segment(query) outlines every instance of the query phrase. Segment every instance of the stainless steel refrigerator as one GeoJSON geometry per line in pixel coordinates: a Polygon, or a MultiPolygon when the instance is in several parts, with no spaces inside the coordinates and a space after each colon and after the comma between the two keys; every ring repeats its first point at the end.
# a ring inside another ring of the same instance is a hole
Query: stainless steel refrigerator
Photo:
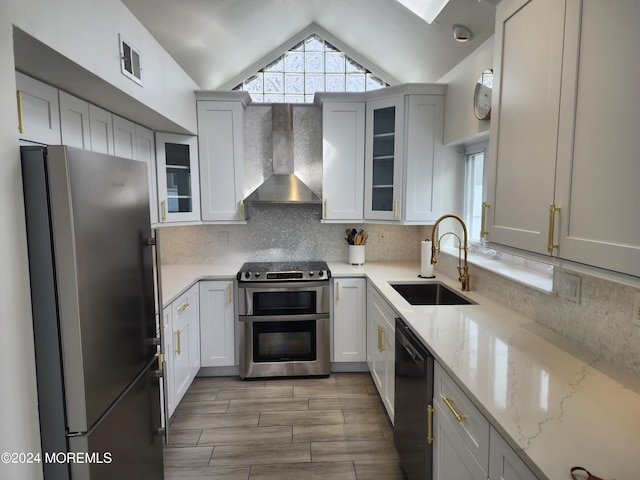
{"type": "Polygon", "coordinates": [[[155,313],[153,257],[146,164],[63,146],[21,147],[31,287],[43,469],[45,480],[120,480],[163,479],[163,470],[159,382],[162,372],[158,363],[155,313]]]}

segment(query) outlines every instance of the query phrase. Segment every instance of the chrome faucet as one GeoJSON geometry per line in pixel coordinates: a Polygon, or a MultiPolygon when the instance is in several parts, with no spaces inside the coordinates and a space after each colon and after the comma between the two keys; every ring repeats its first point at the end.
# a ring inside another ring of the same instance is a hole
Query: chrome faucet
{"type": "Polygon", "coordinates": [[[440,250],[440,243],[442,238],[449,234],[453,235],[458,239],[459,245],[459,252],[458,269],[459,277],[458,279],[461,283],[463,291],[470,291],[468,267],[468,233],[466,225],[462,218],[460,216],[453,214],[445,214],[436,220],[432,230],[431,265],[437,265],[437,259],[436,252],[440,250]],[[463,229],[463,239],[461,240],[459,235],[454,232],[447,232],[440,236],[436,241],[438,225],[446,218],[452,218],[458,221],[461,225],[463,229]],[[462,262],[462,252],[464,252],[464,259],[462,262]]]}

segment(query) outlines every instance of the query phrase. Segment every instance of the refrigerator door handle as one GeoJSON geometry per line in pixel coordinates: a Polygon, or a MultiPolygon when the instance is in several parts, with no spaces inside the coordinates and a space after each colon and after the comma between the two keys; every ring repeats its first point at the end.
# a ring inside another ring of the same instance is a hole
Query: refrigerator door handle
{"type": "MultiPolygon", "coordinates": [[[[158,360],[160,369],[162,373],[163,389],[162,387],[163,397],[163,406],[164,426],[158,430],[159,435],[163,433],[166,445],[170,443],[168,423],[169,421],[168,388],[167,383],[168,380],[164,348],[165,343],[164,334],[164,329],[162,324],[162,320],[159,321],[159,332],[156,345],[158,346],[158,360]]],[[[147,244],[153,247],[153,251],[155,259],[155,278],[157,306],[157,313],[160,319],[162,319],[163,307],[161,272],[160,241],[158,229],[152,229],[152,237],[147,239],[147,244]]]]}

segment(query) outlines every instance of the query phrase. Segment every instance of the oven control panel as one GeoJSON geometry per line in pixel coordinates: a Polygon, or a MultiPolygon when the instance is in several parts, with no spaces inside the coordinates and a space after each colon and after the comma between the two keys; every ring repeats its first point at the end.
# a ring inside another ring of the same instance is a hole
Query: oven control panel
{"type": "Polygon", "coordinates": [[[237,275],[238,281],[242,282],[297,281],[328,280],[331,276],[327,265],[323,262],[310,262],[305,264],[275,263],[245,263],[237,275]]]}

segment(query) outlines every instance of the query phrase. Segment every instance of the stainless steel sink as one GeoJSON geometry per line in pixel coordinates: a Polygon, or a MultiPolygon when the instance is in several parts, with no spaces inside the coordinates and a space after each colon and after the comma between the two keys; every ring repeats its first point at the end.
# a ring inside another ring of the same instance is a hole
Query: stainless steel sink
{"type": "Polygon", "coordinates": [[[476,304],[473,301],[459,294],[445,285],[439,282],[421,283],[400,283],[390,284],[403,298],[412,305],[453,305],[476,304]]]}

